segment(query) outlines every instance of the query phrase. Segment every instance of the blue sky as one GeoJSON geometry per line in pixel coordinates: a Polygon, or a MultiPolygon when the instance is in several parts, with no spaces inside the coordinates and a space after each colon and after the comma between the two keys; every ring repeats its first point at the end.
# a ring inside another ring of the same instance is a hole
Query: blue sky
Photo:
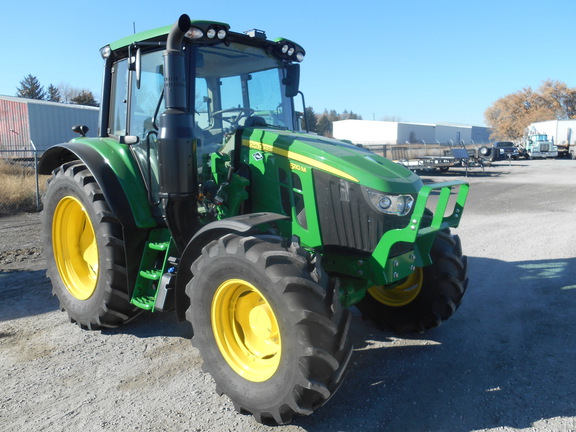
{"type": "Polygon", "coordinates": [[[253,28],[265,30],[269,38],[284,37],[300,43],[308,53],[302,65],[301,87],[306,97],[306,103],[319,113],[326,109],[355,111],[366,120],[399,119],[403,121],[428,123],[449,122],[477,125],[484,125],[483,112],[499,98],[527,87],[538,88],[545,79],[563,80],[569,87],[576,87],[576,0],[521,1],[419,0],[356,0],[352,2],[300,0],[288,2],[259,1],[151,1],[101,0],[97,2],[65,0],[45,1],[5,1],[0,29],[0,56],[4,61],[0,73],[0,94],[14,96],[21,80],[28,74],[36,76],[44,87],[64,83],[73,87],[89,89],[100,99],[102,62],[99,52],[100,47],[136,31],[142,31],[174,23],[180,14],[187,13],[191,18],[227,22],[233,31],[239,32],[253,28]]]}

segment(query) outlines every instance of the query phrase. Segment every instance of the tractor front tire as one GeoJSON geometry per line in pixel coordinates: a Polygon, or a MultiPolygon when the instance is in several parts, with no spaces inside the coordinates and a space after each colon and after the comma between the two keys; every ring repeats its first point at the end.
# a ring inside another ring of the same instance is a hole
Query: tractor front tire
{"type": "Polygon", "coordinates": [[[193,277],[185,288],[191,303],[186,315],[192,325],[194,334],[192,341],[203,357],[203,370],[211,374],[216,383],[216,390],[220,395],[225,394],[231,399],[237,411],[252,414],[258,422],[269,424],[285,424],[290,422],[294,415],[308,415],[327,401],[341,385],[352,351],[348,336],[350,313],[340,305],[335,287],[330,285],[326,274],[314,265],[307,252],[295,244],[283,246],[280,238],[273,236],[255,236],[245,237],[229,234],[208,244],[191,267],[193,277]]]}
{"type": "Polygon", "coordinates": [[[462,254],[461,245],[458,236],[452,236],[447,229],[437,232],[431,251],[432,264],[423,268],[419,268],[403,283],[393,288],[381,287],[374,287],[370,288],[363,299],[356,305],[362,314],[363,318],[370,320],[383,327],[400,334],[413,333],[436,327],[452,316],[459,306],[465,293],[468,284],[467,271],[467,259],[462,254]]]}
{"type": "Polygon", "coordinates": [[[44,252],[47,264],[47,275],[51,280],[53,287],[53,294],[59,298],[61,308],[67,312],[71,322],[76,323],[82,328],[93,330],[120,326],[136,316],[141,310],[130,304],[127,292],[127,286],[124,243],[121,225],[111,212],[99,187],[89,169],[83,164],[76,161],[61,166],[54,171],[43,200],[44,208],[42,216],[43,228],[44,252]]]}

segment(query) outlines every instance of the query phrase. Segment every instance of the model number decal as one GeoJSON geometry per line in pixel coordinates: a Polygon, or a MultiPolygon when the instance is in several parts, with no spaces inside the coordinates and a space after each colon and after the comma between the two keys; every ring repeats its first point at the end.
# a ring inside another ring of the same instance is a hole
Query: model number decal
{"type": "Polygon", "coordinates": [[[290,165],[291,170],[296,171],[300,171],[304,173],[308,172],[307,171],[307,168],[305,167],[291,162],[290,165]]]}

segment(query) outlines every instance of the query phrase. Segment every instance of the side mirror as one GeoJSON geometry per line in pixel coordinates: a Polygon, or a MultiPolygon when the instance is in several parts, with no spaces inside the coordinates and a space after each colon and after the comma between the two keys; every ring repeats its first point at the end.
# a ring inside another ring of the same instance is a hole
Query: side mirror
{"type": "Polygon", "coordinates": [[[297,64],[291,64],[286,66],[286,76],[284,80],[284,83],[286,87],[285,92],[286,97],[295,97],[298,93],[299,89],[300,69],[300,64],[296,63],[297,64]]]}
{"type": "Polygon", "coordinates": [[[76,125],[72,127],[72,131],[79,134],[83,137],[85,137],[87,132],[89,131],[89,128],[87,126],[83,125],[76,125]]]}

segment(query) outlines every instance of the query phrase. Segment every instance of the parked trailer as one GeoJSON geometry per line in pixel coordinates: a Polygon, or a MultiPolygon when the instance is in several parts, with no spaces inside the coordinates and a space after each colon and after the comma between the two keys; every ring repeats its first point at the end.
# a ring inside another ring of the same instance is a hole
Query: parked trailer
{"type": "Polygon", "coordinates": [[[454,167],[462,167],[467,168],[480,167],[482,168],[491,162],[480,154],[480,149],[476,148],[467,148],[462,143],[462,147],[456,147],[449,145],[437,145],[429,144],[422,146],[404,146],[390,145],[364,146],[368,149],[375,153],[385,157],[415,172],[438,171],[445,172],[454,167]]]}
{"type": "Polygon", "coordinates": [[[424,156],[410,159],[408,158],[406,148],[400,147],[392,150],[393,157],[393,161],[413,171],[428,171],[439,170],[443,172],[447,171],[457,163],[456,159],[452,156],[424,156]]]}

